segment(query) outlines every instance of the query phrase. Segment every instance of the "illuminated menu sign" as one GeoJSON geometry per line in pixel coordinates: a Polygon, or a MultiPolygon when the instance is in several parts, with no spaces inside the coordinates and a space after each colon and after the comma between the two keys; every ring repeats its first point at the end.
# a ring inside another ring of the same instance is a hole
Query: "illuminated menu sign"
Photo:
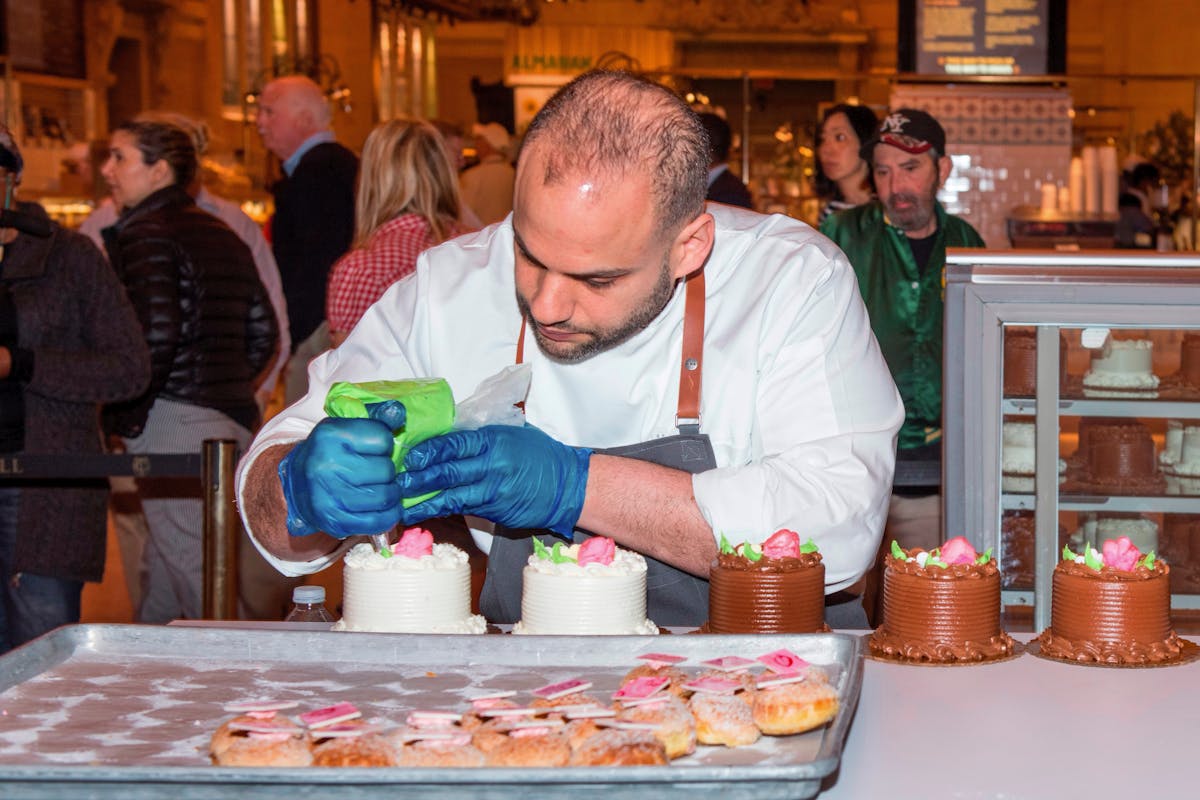
{"type": "Polygon", "coordinates": [[[1065,71],[1065,0],[913,0],[901,4],[902,28],[911,34],[911,59],[901,54],[902,67],[921,74],[944,75],[996,75],[1009,76],[1042,75],[1065,71]]]}

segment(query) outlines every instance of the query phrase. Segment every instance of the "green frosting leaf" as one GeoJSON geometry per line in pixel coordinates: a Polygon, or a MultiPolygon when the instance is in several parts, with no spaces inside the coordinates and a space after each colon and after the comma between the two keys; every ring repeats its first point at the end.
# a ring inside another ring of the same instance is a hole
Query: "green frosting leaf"
{"type": "Polygon", "coordinates": [[[801,553],[809,553],[818,552],[818,547],[811,537],[802,545],[801,545],[799,549],[801,553]]]}
{"type": "Polygon", "coordinates": [[[896,540],[892,540],[890,551],[893,557],[899,560],[903,561],[907,560],[907,555],[904,550],[900,546],[896,540]]]}
{"type": "Polygon", "coordinates": [[[542,560],[550,560],[551,554],[542,541],[536,537],[532,537],[531,539],[534,551],[538,558],[542,560]]]}
{"type": "Polygon", "coordinates": [[[985,564],[991,561],[992,557],[992,548],[989,547],[984,553],[978,555],[975,563],[980,564],[985,564]]]}
{"type": "Polygon", "coordinates": [[[734,553],[734,549],[723,532],[720,534],[719,545],[719,552],[722,554],[730,554],[734,553]]]}
{"type": "Polygon", "coordinates": [[[563,543],[560,541],[556,541],[551,549],[550,560],[554,563],[575,563],[575,559],[562,552],[563,548],[563,543]]]}
{"type": "Polygon", "coordinates": [[[391,548],[387,546],[383,546],[379,551],[379,555],[384,558],[391,558],[393,555],[391,548]]]}
{"type": "Polygon", "coordinates": [[[1103,566],[1103,561],[1098,552],[1092,546],[1087,546],[1084,553],[1085,565],[1094,570],[1099,571],[1103,566]]]}
{"type": "Polygon", "coordinates": [[[1078,556],[1070,549],[1069,545],[1064,545],[1062,552],[1062,560],[1074,562],[1078,556]]]}
{"type": "Polygon", "coordinates": [[[762,552],[749,543],[746,543],[743,547],[743,556],[752,562],[756,562],[762,559],[762,552]]]}
{"type": "Polygon", "coordinates": [[[930,557],[926,560],[925,567],[936,566],[942,568],[948,568],[949,565],[934,554],[938,551],[935,549],[930,555],[930,557]]]}
{"type": "Polygon", "coordinates": [[[1156,559],[1156,555],[1154,551],[1150,551],[1145,557],[1141,563],[1148,569],[1153,569],[1156,559]]]}

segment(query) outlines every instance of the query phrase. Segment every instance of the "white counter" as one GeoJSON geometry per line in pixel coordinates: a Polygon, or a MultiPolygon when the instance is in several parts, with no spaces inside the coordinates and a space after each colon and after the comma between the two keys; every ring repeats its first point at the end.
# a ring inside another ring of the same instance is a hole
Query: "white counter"
{"type": "Polygon", "coordinates": [[[818,800],[989,799],[993,800],[1127,798],[1194,797],[1200,794],[1195,763],[1200,760],[1200,661],[1176,667],[1132,669],[1076,666],[1027,655],[987,666],[921,668],[867,660],[861,697],[836,779],[821,792],[818,800]]]}

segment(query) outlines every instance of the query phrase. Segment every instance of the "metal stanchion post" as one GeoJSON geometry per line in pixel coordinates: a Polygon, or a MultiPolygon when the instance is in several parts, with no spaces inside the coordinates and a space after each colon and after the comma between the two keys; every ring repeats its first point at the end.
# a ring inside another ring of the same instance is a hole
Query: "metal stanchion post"
{"type": "Polygon", "coordinates": [[[203,617],[207,619],[236,619],[238,595],[238,561],[237,556],[240,522],[235,506],[235,491],[234,470],[236,465],[237,443],[231,440],[206,440],[203,445],[203,459],[202,476],[204,499],[203,534],[204,557],[203,562],[203,617]]]}

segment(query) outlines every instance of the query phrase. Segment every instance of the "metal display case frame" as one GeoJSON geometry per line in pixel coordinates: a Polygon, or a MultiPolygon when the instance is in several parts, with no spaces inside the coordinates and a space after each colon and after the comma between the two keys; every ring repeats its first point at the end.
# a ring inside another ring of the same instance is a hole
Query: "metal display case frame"
{"type": "MultiPolygon", "coordinates": [[[[1035,631],[1050,624],[1052,572],[1059,558],[1058,532],[1060,510],[1156,511],[1200,514],[1200,497],[1058,497],[1059,416],[1117,416],[1147,418],[1200,418],[1200,402],[1061,399],[1059,335],[1060,328],[1200,329],[1200,256],[1140,255],[1134,251],[1035,252],[952,249],[948,251],[945,277],[944,420],[944,516],[947,535],[964,534],[977,549],[991,547],[1000,553],[1002,512],[1018,507],[1035,512],[1034,592],[1006,592],[1006,602],[1033,603],[1035,631]],[[1035,494],[1005,496],[1001,491],[1002,422],[1005,415],[1029,416],[1036,422],[1036,459],[1035,494]],[[1035,326],[1037,331],[1037,384],[1035,398],[1014,399],[1002,397],[1003,338],[1005,325],[1035,326]]],[[[1200,595],[1172,595],[1173,608],[1200,607],[1200,595]]]]}

